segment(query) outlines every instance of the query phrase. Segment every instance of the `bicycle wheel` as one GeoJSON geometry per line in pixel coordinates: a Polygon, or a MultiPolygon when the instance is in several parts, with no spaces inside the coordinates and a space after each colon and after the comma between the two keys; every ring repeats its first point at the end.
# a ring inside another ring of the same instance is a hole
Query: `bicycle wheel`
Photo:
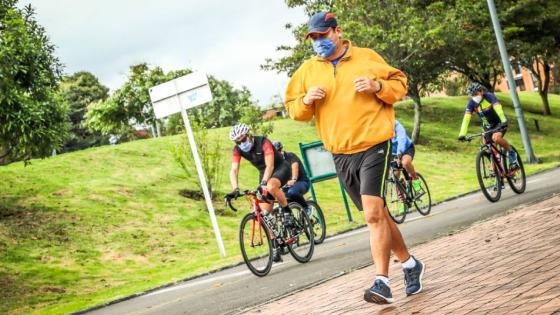
{"type": "Polygon", "coordinates": [[[326,224],[323,212],[317,203],[311,200],[307,200],[308,209],[310,209],[310,213],[308,212],[309,218],[313,227],[314,237],[314,243],[319,244],[323,242],[326,236],[326,224]]]}
{"type": "Polygon", "coordinates": [[[251,272],[257,276],[262,277],[266,275],[270,272],[272,264],[272,244],[264,222],[260,226],[254,213],[248,213],[241,221],[239,234],[240,248],[245,262],[251,272]]]}
{"type": "Polygon", "coordinates": [[[476,168],[478,181],[482,191],[484,195],[489,201],[494,202],[498,201],[501,196],[501,179],[496,168],[494,158],[489,152],[485,151],[479,151],[476,157],[476,168]]]}
{"type": "Polygon", "coordinates": [[[390,216],[393,221],[398,224],[404,222],[408,209],[407,205],[402,201],[405,199],[404,188],[400,182],[396,181],[391,177],[385,181],[385,190],[384,195],[387,209],[390,216]]]}
{"type": "Polygon", "coordinates": [[[308,216],[307,215],[305,210],[297,203],[290,203],[290,207],[294,216],[294,220],[296,225],[296,229],[285,228],[288,249],[293,258],[300,263],[306,263],[311,259],[314,249],[314,237],[313,228],[308,216]]]}
{"type": "Polygon", "coordinates": [[[522,160],[518,153],[516,149],[512,145],[512,150],[517,154],[517,160],[518,168],[513,170],[509,170],[509,158],[508,161],[508,174],[507,179],[508,183],[511,188],[515,193],[520,194],[524,192],[526,188],[526,176],[522,160]]]}
{"type": "Polygon", "coordinates": [[[417,172],[416,174],[421,183],[421,187],[419,191],[415,193],[413,201],[416,208],[419,213],[424,216],[429,214],[431,210],[431,195],[427,183],[421,174],[417,172]]]}

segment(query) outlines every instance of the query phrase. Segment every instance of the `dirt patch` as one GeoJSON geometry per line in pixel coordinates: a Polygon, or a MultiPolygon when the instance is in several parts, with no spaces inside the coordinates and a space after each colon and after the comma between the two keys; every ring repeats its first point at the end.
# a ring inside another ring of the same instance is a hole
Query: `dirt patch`
{"type": "MultiPolygon", "coordinates": [[[[23,300],[32,290],[24,285],[15,278],[5,273],[0,273],[0,301],[4,301],[1,304],[5,301],[14,302],[17,300],[23,300]]],[[[3,308],[0,304],[0,310],[3,308]]]]}
{"type": "Polygon", "coordinates": [[[53,287],[44,287],[40,290],[43,292],[48,293],[53,293],[62,294],[66,292],[66,290],[61,288],[53,287]]]}
{"type": "Polygon", "coordinates": [[[101,260],[106,261],[111,261],[117,263],[124,263],[128,261],[133,261],[140,264],[144,264],[148,263],[148,261],[147,257],[124,252],[117,252],[110,250],[106,250],[101,258],[101,260]]]}
{"type": "Polygon", "coordinates": [[[58,197],[66,195],[69,191],[70,190],[64,189],[59,191],[54,192],[50,195],[55,196],[57,196],[58,197]]]}
{"type": "Polygon", "coordinates": [[[121,187],[117,189],[116,188],[116,192],[121,195],[128,197],[132,197],[133,196],[133,192],[132,191],[122,187],[121,187]]]}
{"type": "MultiPolygon", "coordinates": [[[[184,189],[179,191],[179,195],[183,196],[183,197],[199,201],[203,201],[205,199],[204,195],[202,191],[188,189],[184,189]]],[[[214,192],[212,195],[212,200],[215,201],[222,200],[224,194],[220,192],[214,192]]]]}

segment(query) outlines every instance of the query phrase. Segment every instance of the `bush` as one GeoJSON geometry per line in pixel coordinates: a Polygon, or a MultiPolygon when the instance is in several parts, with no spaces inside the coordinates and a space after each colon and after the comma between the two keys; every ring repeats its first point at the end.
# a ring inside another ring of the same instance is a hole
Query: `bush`
{"type": "MultiPolygon", "coordinates": [[[[194,130],[194,136],[209,190],[211,195],[216,192],[214,189],[222,184],[222,173],[223,165],[221,161],[221,143],[220,138],[215,137],[213,138],[209,137],[208,129],[203,127],[196,123],[191,122],[194,130]]],[[[180,143],[170,148],[171,153],[174,159],[184,171],[188,179],[195,180],[197,186],[201,192],[203,190],[197,173],[194,159],[187,136],[183,134],[180,143]]]]}

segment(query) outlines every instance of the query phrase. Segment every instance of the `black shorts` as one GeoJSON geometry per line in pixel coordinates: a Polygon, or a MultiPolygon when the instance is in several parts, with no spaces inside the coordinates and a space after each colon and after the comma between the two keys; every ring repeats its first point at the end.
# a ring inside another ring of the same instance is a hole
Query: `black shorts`
{"type": "Polygon", "coordinates": [[[402,155],[404,156],[405,155],[410,155],[413,159],[415,155],[415,149],[414,144],[411,144],[409,148],[406,150],[405,151],[402,155]]]}
{"type": "Polygon", "coordinates": [[[352,154],[333,154],[338,177],[346,191],[358,209],[362,212],[363,208],[361,198],[362,195],[376,196],[384,198],[385,181],[388,171],[391,154],[390,140],[374,146],[365,151],[352,154]]]}
{"type": "MultiPolygon", "coordinates": [[[[281,182],[281,186],[283,186],[290,180],[291,176],[291,172],[290,165],[285,161],[283,161],[283,163],[276,167],[273,171],[271,178],[276,178],[281,182]]],[[[265,171],[261,171],[259,175],[259,181],[258,186],[261,182],[265,171]]]]}
{"type": "MultiPolygon", "coordinates": [[[[494,132],[485,134],[484,136],[486,141],[486,143],[491,142],[493,134],[497,132],[501,132],[504,137],[507,131],[507,127],[502,127],[501,129],[497,130],[494,132]]],[[[489,128],[484,129],[486,130],[490,130],[493,129],[497,127],[497,125],[494,125],[489,128]]]]}

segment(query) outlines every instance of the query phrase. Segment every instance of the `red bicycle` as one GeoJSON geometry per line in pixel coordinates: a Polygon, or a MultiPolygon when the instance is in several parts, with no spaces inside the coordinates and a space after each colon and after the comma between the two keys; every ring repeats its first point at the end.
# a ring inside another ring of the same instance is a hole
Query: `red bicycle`
{"type": "MultiPolygon", "coordinates": [[[[290,203],[289,206],[292,210],[295,226],[286,226],[282,212],[279,206],[274,207],[272,213],[264,214],[260,207],[262,203],[272,204],[276,203],[266,196],[266,192],[262,193],[259,188],[253,191],[245,190],[240,196],[245,196],[250,206],[251,212],[245,215],[240,223],[239,236],[240,247],[245,263],[254,275],[261,277],[265,276],[270,272],[273,261],[273,249],[283,253],[286,248],[295,260],[301,263],[306,263],[312,258],[314,247],[314,238],[313,227],[303,207],[296,203],[290,203]]],[[[234,211],[238,211],[231,203],[231,199],[226,198],[226,204],[234,211]]]]}
{"type": "Polygon", "coordinates": [[[507,179],[508,184],[515,193],[520,194],[524,192],[526,187],[526,177],[522,160],[514,146],[511,147],[517,156],[517,164],[514,168],[510,168],[510,164],[506,153],[504,155],[504,149],[496,147],[491,139],[486,139],[485,135],[497,131],[497,129],[493,129],[478,134],[467,136],[464,141],[471,141],[477,137],[482,137],[482,144],[476,158],[476,167],[478,182],[485,197],[492,202],[497,202],[500,198],[504,183],[504,178],[507,179]]]}

